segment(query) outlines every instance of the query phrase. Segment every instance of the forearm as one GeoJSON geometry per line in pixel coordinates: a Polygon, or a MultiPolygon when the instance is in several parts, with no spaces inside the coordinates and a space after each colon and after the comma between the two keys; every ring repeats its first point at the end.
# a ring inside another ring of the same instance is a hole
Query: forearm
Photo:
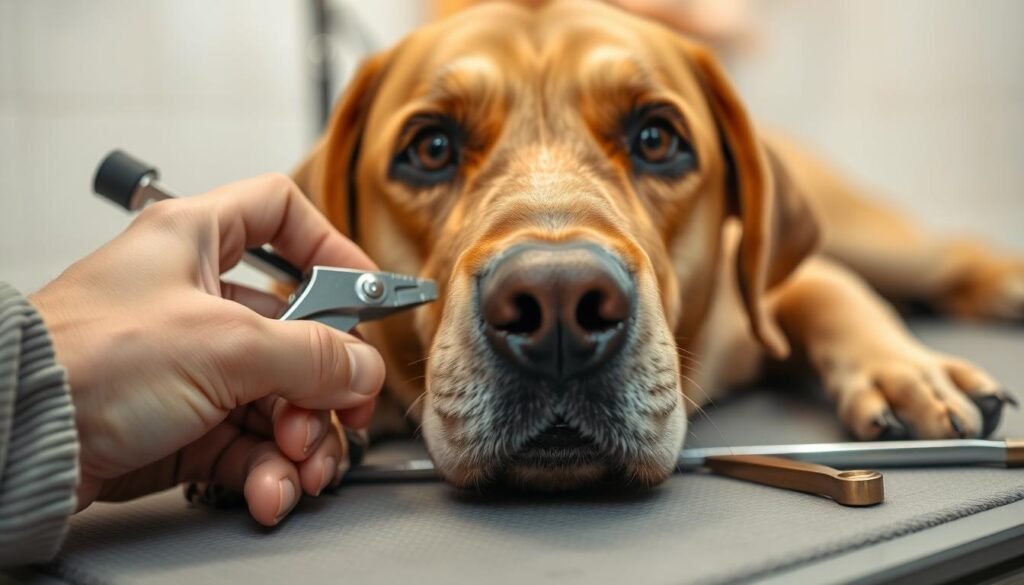
{"type": "Polygon", "coordinates": [[[48,560],[55,555],[63,539],[68,519],[76,507],[75,491],[78,479],[78,442],[74,422],[74,412],[64,370],[57,362],[47,330],[38,313],[21,294],[7,284],[0,282],[0,568],[48,560]]]}

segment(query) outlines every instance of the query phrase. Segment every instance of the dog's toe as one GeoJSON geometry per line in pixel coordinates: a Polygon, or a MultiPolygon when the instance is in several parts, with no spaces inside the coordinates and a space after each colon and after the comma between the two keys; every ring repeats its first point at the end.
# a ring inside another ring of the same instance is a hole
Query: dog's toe
{"type": "Polygon", "coordinates": [[[874,421],[874,425],[880,430],[875,439],[882,441],[903,440],[910,438],[910,434],[907,428],[895,415],[892,411],[887,409],[874,421]]]}
{"type": "Polygon", "coordinates": [[[964,275],[950,291],[944,303],[953,314],[978,319],[1024,323],[1024,262],[1016,260],[985,259],[964,275]]]}
{"type": "Polygon", "coordinates": [[[1007,392],[999,390],[999,384],[986,373],[969,362],[929,351],[894,351],[842,371],[843,375],[836,378],[842,381],[830,390],[838,399],[837,405],[840,418],[854,436],[862,440],[938,439],[987,437],[997,430],[1005,404],[1016,404],[1016,399],[1007,392]]]}
{"type": "Polygon", "coordinates": [[[950,411],[948,414],[950,426],[958,438],[965,438],[969,435],[962,420],[954,412],[950,411]]]}

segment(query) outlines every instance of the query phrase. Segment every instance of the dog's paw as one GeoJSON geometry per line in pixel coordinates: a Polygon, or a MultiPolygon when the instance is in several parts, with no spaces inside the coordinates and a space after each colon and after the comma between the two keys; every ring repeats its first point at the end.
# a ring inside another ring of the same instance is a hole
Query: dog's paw
{"type": "Polygon", "coordinates": [[[831,377],[833,394],[837,400],[838,414],[845,425],[858,439],[867,440],[967,438],[987,437],[998,427],[1005,404],[1017,405],[1016,399],[979,368],[965,361],[915,348],[903,350],[880,351],[869,360],[854,364],[831,377]]]}
{"type": "Polygon", "coordinates": [[[948,312],[961,317],[988,320],[1024,322],[1024,260],[997,259],[991,256],[979,254],[950,282],[940,303],[948,312]]]}

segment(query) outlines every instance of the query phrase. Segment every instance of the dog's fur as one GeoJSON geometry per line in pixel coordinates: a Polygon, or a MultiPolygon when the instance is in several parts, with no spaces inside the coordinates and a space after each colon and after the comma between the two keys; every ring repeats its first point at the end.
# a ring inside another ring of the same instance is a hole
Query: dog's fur
{"type": "Polygon", "coordinates": [[[882,206],[793,144],[759,134],[712,54],[668,29],[594,1],[564,0],[538,8],[485,4],[421,28],[392,49],[368,60],[354,77],[323,138],[294,178],[338,228],[350,234],[384,270],[421,275],[439,282],[440,302],[360,329],[386,358],[388,398],[411,412],[443,477],[459,486],[477,486],[496,479],[547,489],[578,487],[608,476],[650,486],[668,477],[683,441],[688,413],[715,394],[758,378],[767,359],[809,364],[836,405],[839,419],[857,439],[896,435],[903,423],[917,438],[974,437],[987,433],[1004,400],[996,382],[973,365],[922,346],[884,299],[923,301],[957,316],[995,319],[1024,319],[1024,262],[999,255],[983,245],[934,237],[882,206]],[[474,283],[489,261],[516,242],[582,240],[598,243],[621,259],[636,282],[638,311],[624,352],[591,378],[554,384],[510,368],[483,343],[474,283]],[[622,122],[644,103],[667,109],[698,159],[697,168],[676,178],[638,174],[624,148],[622,122]],[[450,118],[464,135],[456,175],[444,184],[418,188],[394,176],[393,164],[426,116],[450,118]],[[600,447],[605,456],[542,468],[518,461],[513,454],[560,415],[600,447]]]}

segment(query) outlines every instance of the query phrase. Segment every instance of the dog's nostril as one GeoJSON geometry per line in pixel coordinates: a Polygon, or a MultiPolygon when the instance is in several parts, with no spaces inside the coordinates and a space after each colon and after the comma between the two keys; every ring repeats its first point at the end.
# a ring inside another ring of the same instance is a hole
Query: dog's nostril
{"type": "Polygon", "coordinates": [[[610,299],[602,290],[591,290],[584,294],[577,305],[576,314],[576,321],[582,329],[589,333],[598,333],[612,329],[625,320],[626,316],[620,316],[621,312],[615,305],[614,299],[610,299]]]}
{"type": "Polygon", "coordinates": [[[518,294],[512,299],[512,303],[515,308],[515,317],[506,323],[495,324],[496,328],[511,334],[530,334],[540,329],[542,322],[542,310],[540,305],[536,298],[531,295],[525,294],[518,294]]]}

